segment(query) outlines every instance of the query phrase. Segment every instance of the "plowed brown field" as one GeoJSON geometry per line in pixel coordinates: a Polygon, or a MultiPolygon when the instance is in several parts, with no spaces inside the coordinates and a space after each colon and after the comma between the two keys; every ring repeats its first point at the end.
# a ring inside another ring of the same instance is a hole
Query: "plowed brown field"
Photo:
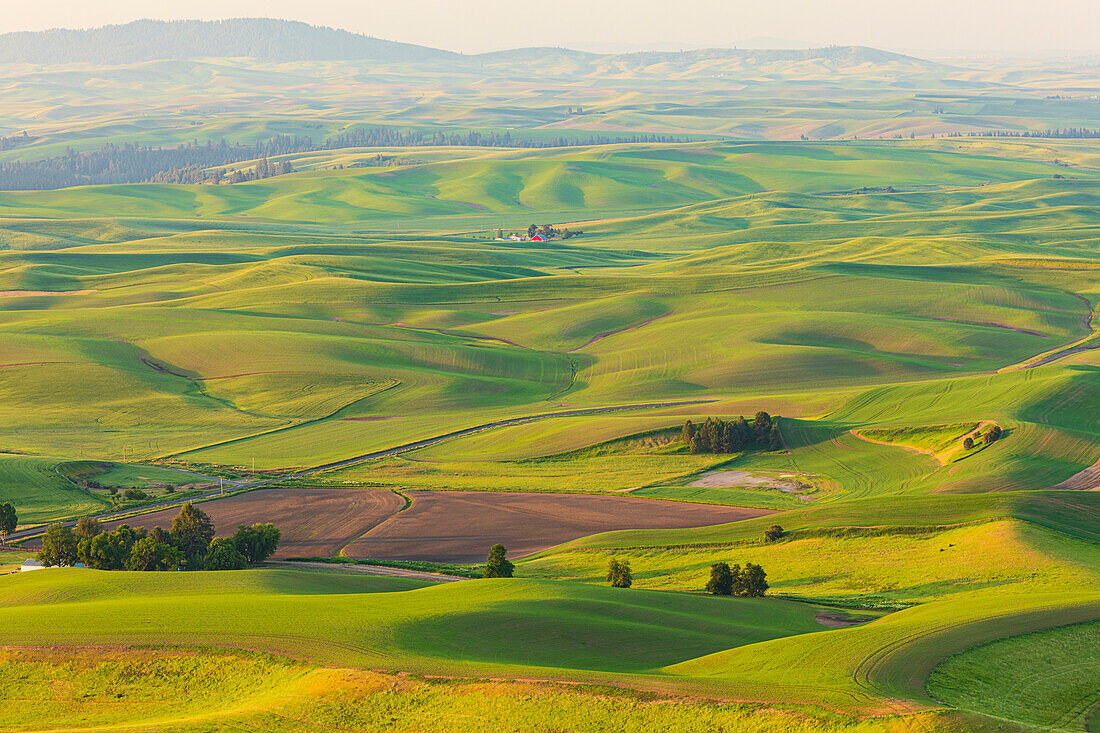
{"type": "Polygon", "coordinates": [[[519,557],[574,539],[599,532],[618,529],[679,528],[719,524],[770,514],[767,510],[644,499],[635,497],[557,494],[441,491],[409,491],[411,507],[373,528],[361,539],[351,544],[344,553],[351,557],[459,562],[483,561],[489,548],[496,541],[505,544],[511,557],[519,557]]]}
{"type": "MultiPolygon", "coordinates": [[[[399,495],[387,490],[319,489],[260,489],[243,494],[196,505],[213,519],[218,537],[232,534],[240,524],[271,522],[281,530],[281,539],[275,557],[336,556],[341,549],[375,525],[401,510],[405,503],[399,495]]],[[[179,512],[178,507],[124,520],[130,526],[170,528],[172,520],[179,512]]],[[[108,526],[112,529],[124,521],[114,521],[108,526]]]]}

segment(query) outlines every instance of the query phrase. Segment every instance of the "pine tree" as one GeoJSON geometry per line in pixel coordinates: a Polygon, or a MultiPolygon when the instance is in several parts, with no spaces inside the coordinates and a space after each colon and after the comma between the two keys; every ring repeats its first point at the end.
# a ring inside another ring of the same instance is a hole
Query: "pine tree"
{"type": "Polygon", "coordinates": [[[692,420],[686,420],[683,426],[681,434],[681,438],[685,444],[690,447],[692,443],[692,440],[695,434],[695,428],[691,421],[692,420]]]}
{"type": "Polygon", "coordinates": [[[769,436],[768,446],[769,450],[780,450],[783,446],[782,438],[779,429],[777,421],[772,427],[769,436]]]}
{"type": "Polygon", "coordinates": [[[768,436],[772,427],[772,422],[771,417],[766,411],[758,411],[755,416],[752,427],[755,435],[755,442],[759,444],[766,444],[768,436]]]}

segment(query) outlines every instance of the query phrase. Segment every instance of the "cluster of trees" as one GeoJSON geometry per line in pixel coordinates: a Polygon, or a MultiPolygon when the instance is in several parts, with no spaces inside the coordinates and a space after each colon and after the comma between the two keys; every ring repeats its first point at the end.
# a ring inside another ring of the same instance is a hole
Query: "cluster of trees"
{"type": "Polygon", "coordinates": [[[0,151],[10,150],[20,146],[32,143],[39,138],[30,136],[24,130],[21,134],[8,136],[4,137],[0,136],[0,151]]]}
{"type": "Polygon", "coordinates": [[[632,570],[628,560],[611,557],[608,563],[606,579],[612,587],[627,588],[631,587],[633,582],[632,570]]]}
{"type": "MultiPolygon", "coordinates": [[[[966,133],[970,137],[999,137],[1024,138],[1084,139],[1100,138],[1100,129],[1080,128],[1053,128],[1042,131],[1027,131],[991,130],[966,133]]],[[[963,137],[962,133],[956,132],[947,136],[951,137],[963,137]]]]}
{"type": "MultiPolygon", "coordinates": [[[[418,159],[405,157],[388,156],[378,152],[374,157],[370,158],[362,159],[350,164],[348,168],[391,167],[411,165],[420,165],[425,162],[418,159]]],[[[342,163],[333,169],[343,170],[346,167],[342,163]]]]}
{"type": "MultiPolygon", "coordinates": [[[[84,480],[77,479],[83,488],[95,490],[105,490],[113,497],[118,495],[121,491],[124,499],[131,500],[142,500],[150,498],[149,494],[141,488],[134,486],[128,487],[122,487],[114,485],[105,485],[95,480],[90,479],[84,480]]],[[[167,494],[175,493],[176,487],[172,485],[165,485],[164,490],[167,494]]]]}
{"type": "Polygon", "coordinates": [[[295,172],[290,161],[277,161],[273,163],[266,158],[262,158],[253,168],[235,170],[227,175],[224,167],[211,170],[199,165],[194,165],[183,168],[174,168],[156,173],[147,181],[155,183],[190,184],[234,184],[254,181],[295,172]]]}
{"type": "Polygon", "coordinates": [[[753,447],[765,447],[771,450],[779,450],[783,445],[777,422],[766,411],[758,411],[751,424],[742,416],[736,420],[730,421],[709,417],[701,425],[695,425],[688,419],[684,424],[682,430],[682,439],[692,453],[734,453],[753,447]]]}
{"type": "Polygon", "coordinates": [[[530,224],[527,229],[527,234],[528,238],[534,237],[537,233],[545,239],[559,238],[564,240],[584,233],[580,230],[571,230],[567,228],[558,229],[551,225],[546,224],[540,225],[530,224]]]}
{"type": "Polygon", "coordinates": [[[510,131],[485,133],[474,131],[434,131],[406,130],[390,127],[360,127],[326,139],[318,149],[336,149],[354,147],[411,147],[434,146],[469,147],[550,148],[587,145],[602,145],[624,143],[662,143],[687,142],[686,138],[667,135],[649,134],[622,136],[591,135],[585,138],[568,138],[563,137],[539,138],[512,135],[510,131]]]}
{"type": "MultiPolygon", "coordinates": [[[[989,426],[981,437],[985,444],[992,444],[1001,438],[1003,434],[1003,429],[998,425],[994,424],[989,426]]],[[[976,443],[972,436],[968,435],[963,439],[963,446],[965,450],[969,450],[973,449],[976,443]]]]}
{"type": "MultiPolygon", "coordinates": [[[[70,148],[62,155],[35,161],[16,161],[0,163],[0,190],[44,190],[80,185],[151,182],[200,184],[218,182],[219,170],[208,171],[212,167],[315,149],[309,137],[277,135],[267,141],[248,145],[209,142],[202,144],[195,142],[172,147],[156,147],[127,143],[119,145],[109,143],[96,150],[78,153],[70,148]]],[[[225,173],[222,169],[220,176],[225,180],[225,173]]],[[[267,164],[270,171],[273,164],[267,164]]]]}
{"type": "Polygon", "coordinates": [[[738,564],[730,565],[724,562],[712,563],[710,578],[705,587],[706,592],[715,595],[733,595],[745,597],[761,597],[765,595],[769,587],[766,578],[766,574],[761,566],[748,562],[743,569],[738,564]]]}
{"type": "Polygon", "coordinates": [[[45,566],[65,566],[80,562],[93,569],[110,570],[155,571],[184,569],[235,570],[266,560],[277,548],[280,537],[280,531],[270,523],[241,525],[232,537],[215,539],[213,524],[209,516],[188,502],[174,519],[169,532],[155,526],[151,532],[123,524],[109,533],[93,517],[84,517],[77,523],[75,531],[59,523],[50,524],[44,536],[38,558],[45,566]]]}
{"type": "MultiPolygon", "coordinates": [[[[240,183],[293,172],[290,163],[284,161],[271,163],[268,158],[289,154],[356,147],[470,146],[541,148],[633,142],[682,142],[669,136],[641,135],[614,139],[603,136],[593,136],[585,140],[513,138],[511,133],[447,132],[426,132],[387,127],[355,128],[317,143],[309,136],[276,135],[268,140],[250,144],[231,144],[224,141],[193,142],[172,147],[157,147],[128,143],[120,145],[109,143],[96,150],[78,153],[70,148],[65,154],[34,161],[0,162],[0,190],[46,190],[82,185],[154,182],[159,183],[194,184],[240,183]],[[259,159],[259,163],[249,171],[237,171],[228,175],[219,166],[259,159]]],[[[27,144],[23,136],[0,138],[0,151],[6,145],[27,144]]]]}

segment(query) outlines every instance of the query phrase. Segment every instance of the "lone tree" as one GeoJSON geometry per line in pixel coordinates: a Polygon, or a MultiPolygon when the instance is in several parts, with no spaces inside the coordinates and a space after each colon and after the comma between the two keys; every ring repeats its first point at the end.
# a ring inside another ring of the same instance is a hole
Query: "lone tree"
{"type": "Polygon", "coordinates": [[[607,573],[606,579],[610,583],[612,587],[624,588],[628,588],[632,586],[633,579],[632,572],[629,561],[611,557],[608,562],[607,573]]]}
{"type": "Polygon", "coordinates": [[[963,446],[964,450],[969,450],[973,449],[974,445],[974,439],[970,436],[966,436],[963,441],[963,446]]]}
{"type": "Polygon", "coordinates": [[[490,548],[483,577],[486,578],[509,578],[513,576],[514,568],[514,564],[506,559],[506,549],[503,544],[497,543],[490,548]]]}
{"type": "Polygon", "coordinates": [[[751,563],[747,563],[741,575],[743,595],[751,597],[761,597],[765,595],[769,587],[766,578],[766,574],[761,566],[751,563]]]}
{"type": "Polygon", "coordinates": [[[710,578],[706,584],[705,588],[706,592],[715,595],[731,595],[734,587],[734,576],[732,571],[730,565],[724,562],[712,563],[710,578]]]}
{"type": "Polygon", "coordinates": [[[54,523],[49,525],[42,539],[42,549],[37,555],[37,559],[45,566],[58,566],[71,565],[76,559],[76,541],[71,530],[60,523],[54,523]]]}
{"type": "Polygon", "coordinates": [[[17,515],[14,506],[8,502],[0,503],[0,537],[6,539],[8,535],[12,533],[18,525],[17,515]]]}
{"type": "Polygon", "coordinates": [[[765,542],[774,542],[782,538],[785,534],[785,530],[779,525],[771,525],[764,533],[765,542]]]}
{"type": "Polygon", "coordinates": [[[196,569],[204,566],[207,553],[214,535],[214,526],[209,516],[200,510],[194,507],[192,503],[186,503],[173,521],[170,532],[174,545],[182,551],[187,567],[196,569]]]}
{"type": "Polygon", "coordinates": [[[994,424],[987,429],[984,438],[986,443],[989,444],[995,442],[1001,438],[1003,433],[1002,428],[998,425],[994,424]]]}
{"type": "Polygon", "coordinates": [[[692,440],[695,435],[695,427],[691,421],[692,420],[686,420],[683,426],[681,436],[684,443],[690,447],[692,444],[692,440]]]}
{"type": "Polygon", "coordinates": [[[207,570],[240,570],[245,568],[247,563],[245,557],[239,552],[231,539],[227,538],[217,538],[210,542],[204,559],[203,568],[207,570]]]}
{"type": "Polygon", "coordinates": [[[258,523],[250,526],[240,525],[232,538],[233,543],[249,564],[261,563],[274,553],[277,548],[280,537],[280,531],[271,523],[258,523]]]}

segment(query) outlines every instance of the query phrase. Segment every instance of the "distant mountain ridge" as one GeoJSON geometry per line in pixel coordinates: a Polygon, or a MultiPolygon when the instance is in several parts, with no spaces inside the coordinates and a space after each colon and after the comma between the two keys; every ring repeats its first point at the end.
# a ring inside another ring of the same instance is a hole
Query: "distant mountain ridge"
{"type": "Polygon", "coordinates": [[[122,65],[155,60],[191,59],[205,57],[246,57],[275,62],[306,61],[371,60],[386,62],[444,62],[468,64],[472,67],[568,59],[576,71],[593,71],[608,62],[634,68],[662,64],[684,65],[693,63],[738,62],[754,65],[815,60],[851,65],[887,63],[901,61],[929,63],[912,57],[860,46],[837,46],[803,49],[738,49],[722,48],[694,49],[672,52],[649,51],[603,54],[553,47],[516,49],[469,55],[418,45],[385,40],[343,30],[269,18],[242,18],[216,21],[179,20],[175,21],[138,20],[130,23],[83,30],[64,29],[0,34],[0,63],[66,64],[71,63],[122,65]]]}
{"type": "Polygon", "coordinates": [[[298,22],[264,18],[242,18],[216,21],[161,21],[145,20],[84,30],[56,29],[38,32],[19,32],[0,34],[0,63],[30,63],[41,64],[86,63],[113,65],[129,64],[158,59],[179,59],[203,57],[248,57],[271,61],[336,60],[361,59],[388,61],[428,61],[461,58],[460,54],[428,47],[379,39],[360,34],[298,22]]]}

